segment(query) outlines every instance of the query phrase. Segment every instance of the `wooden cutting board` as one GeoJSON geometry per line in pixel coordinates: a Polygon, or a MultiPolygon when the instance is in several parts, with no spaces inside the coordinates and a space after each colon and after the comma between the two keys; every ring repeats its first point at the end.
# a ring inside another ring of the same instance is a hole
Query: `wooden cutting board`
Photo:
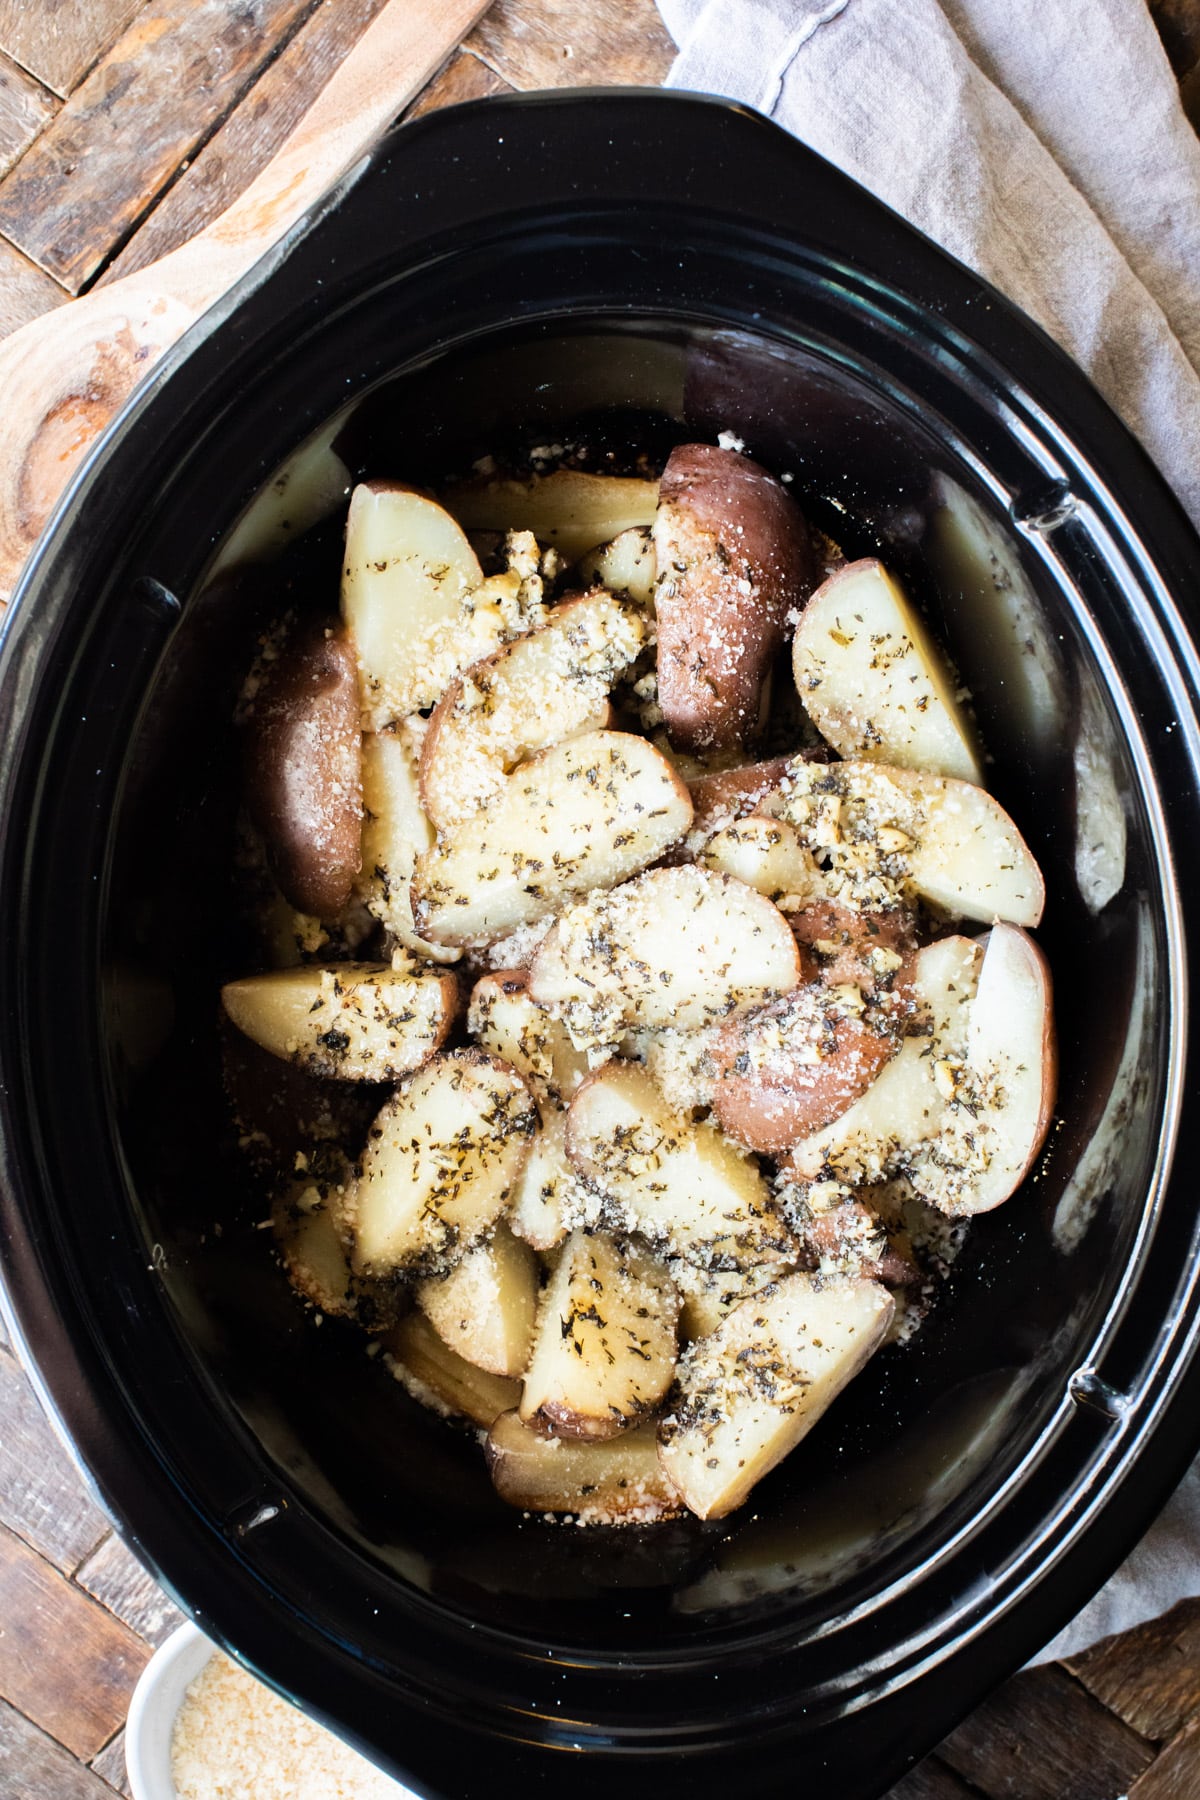
{"type": "Polygon", "coordinates": [[[261,257],[364,152],[417,94],[485,12],[489,0],[388,0],[270,163],[230,207],[190,241],[149,267],[96,289],[30,322],[0,344],[0,602],[6,599],[75,467],[158,358],[261,257]]]}

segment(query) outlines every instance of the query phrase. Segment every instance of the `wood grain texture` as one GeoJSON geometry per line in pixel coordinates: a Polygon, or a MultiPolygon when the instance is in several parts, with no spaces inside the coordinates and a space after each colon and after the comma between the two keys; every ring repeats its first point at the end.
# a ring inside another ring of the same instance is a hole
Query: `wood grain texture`
{"type": "Polygon", "coordinates": [[[129,1779],[125,1756],[125,1733],[123,1728],[96,1757],[92,1758],[90,1766],[115,1792],[124,1796],[132,1796],[132,1789],[129,1779]]]}
{"type": "Polygon", "coordinates": [[[0,1792],[6,1800],[112,1800],[113,1790],[99,1774],[87,1768],[15,1709],[0,1701],[0,1792]]]}
{"type": "Polygon", "coordinates": [[[38,318],[0,345],[0,412],[9,426],[0,445],[0,600],[6,598],[62,487],[91,443],[157,359],[207,307],[230,287],[371,144],[377,135],[421,90],[478,18],[486,0],[388,0],[284,146],[232,206],[195,238],[152,267],[93,291],[47,320],[38,318]]]}
{"type": "Polygon", "coordinates": [[[180,164],[213,129],[312,6],[314,0],[151,0],[0,185],[0,232],[73,293],[78,293],[176,173],[180,164]]]}
{"type": "Polygon", "coordinates": [[[240,195],[280,146],[370,22],[381,9],[385,0],[323,0],[162,198],[100,279],[105,283],[145,267],[193,237],[240,195]]]}
{"type": "Polygon", "coordinates": [[[1200,1599],[1181,1603],[1162,1617],[1098,1645],[1067,1663],[1068,1668],[1096,1699],[1139,1734],[1153,1743],[1166,1743],[1200,1708],[1200,1599]]]}
{"type": "Polygon", "coordinates": [[[43,86],[8,58],[0,53],[0,176],[7,171],[57,110],[57,101],[43,86]]]}
{"type": "Polygon", "coordinates": [[[661,85],[676,51],[652,0],[608,0],[602,5],[580,6],[577,0],[542,0],[534,7],[525,0],[496,0],[463,47],[480,56],[511,85],[519,89],[589,85],[661,85]]]}
{"type": "Polygon", "coordinates": [[[937,1758],[993,1800],[1117,1800],[1153,1761],[1154,1749],[1110,1713],[1056,1665],[1017,1675],[991,1696],[938,1747],[937,1758]]]}
{"type": "Polygon", "coordinates": [[[407,119],[413,119],[447,106],[489,97],[496,94],[513,92],[512,87],[476,56],[461,49],[439,73],[403,116],[407,119]]]}
{"type": "Polygon", "coordinates": [[[183,1615],[117,1536],[112,1532],[76,1573],[75,1581],[144,1640],[157,1647],[183,1622],[183,1615]]]}
{"type": "Polygon", "coordinates": [[[23,1371],[10,1351],[0,1351],[0,1499],[0,1524],[9,1528],[61,1569],[70,1573],[86,1558],[109,1530],[108,1521],[91,1500],[77,1471],[52,1430],[23,1371]]]}
{"type": "Polygon", "coordinates": [[[0,339],[66,302],[69,297],[62,288],[12,246],[0,238],[0,339]]]}
{"type": "Polygon", "coordinates": [[[98,1753],[122,1724],[136,1680],[152,1652],[136,1635],[8,1531],[0,1531],[0,1696],[84,1761],[98,1753]]]}
{"type": "Polygon", "coordinates": [[[977,1800],[979,1789],[968,1785],[934,1755],[919,1764],[884,1796],[882,1800],[977,1800]]]}
{"type": "Polygon", "coordinates": [[[1184,1728],[1160,1753],[1148,1770],[1132,1785],[1127,1800],[1196,1800],[1200,1793],[1200,1718],[1184,1728]]]}
{"type": "Polygon", "coordinates": [[[90,67],[131,20],[144,0],[0,0],[0,48],[63,98],[75,88],[90,67]]]}

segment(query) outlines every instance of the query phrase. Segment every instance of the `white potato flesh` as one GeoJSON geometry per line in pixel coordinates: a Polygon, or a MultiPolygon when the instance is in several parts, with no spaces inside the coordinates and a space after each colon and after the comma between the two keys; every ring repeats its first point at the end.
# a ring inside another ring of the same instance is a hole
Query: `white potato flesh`
{"type": "Polygon", "coordinates": [[[578,571],[581,581],[587,585],[600,585],[615,593],[627,594],[640,606],[652,612],[657,563],[651,530],[634,527],[581,558],[578,571]]]}
{"type": "Polygon", "coordinates": [[[641,737],[602,730],[543,751],[508,777],[496,801],[419,859],[412,887],[414,917],[421,933],[439,942],[467,946],[486,944],[547,916],[580,894],[624,880],[653,861],[686,831],[691,818],[691,798],[665,759],[641,737]]]}
{"type": "Polygon", "coordinates": [[[705,1121],[698,1123],[671,1111],[650,1075],[639,1065],[614,1059],[584,1082],[571,1104],[567,1125],[567,1153],[582,1179],[607,1198],[618,1217],[655,1244],[702,1267],[744,1268],[768,1259],[788,1259],[794,1249],[788,1229],[772,1209],[770,1192],[756,1162],[705,1121]]]}
{"type": "Polygon", "coordinates": [[[683,1343],[691,1343],[714,1332],[729,1313],[746,1299],[793,1272],[793,1264],[779,1261],[764,1262],[742,1270],[704,1270],[679,1259],[671,1259],[667,1265],[681,1295],[680,1336],[683,1343]]]}
{"type": "Polygon", "coordinates": [[[807,602],[793,638],[793,668],[797,689],[812,720],[827,742],[843,757],[877,761],[982,785],[984,777],[973,734],[943,655],[901,587],[877,559],[864,559],[844,566],[822,584],[807,602]]]}
{"type": "Polygon", "coordinates": [[[360,1174],[345,1196],[343,1220],[353,1246],[351,1265],[360,1274],[383,1275],[395,1272],[434,1273],[449,1269],[490,1230],[511,1198],[538,1122],[533,1099],[514,1071],[472,1050],[439,1055],[402,1085],[375,1118],[360,1165],[360,1174]]]}
{"type": "Polygon", "coordinates": [[[272,1221],[284,1268],[293,1287],[323,1313],[353,1318],[357,1311],[357,1298],[346,1252],[333,1211],[320,1183],[303,1181],[281,1196],[272,1209],[272,1221]]]}
{"type": "Polygon", "coordinates": [[[883,1181],[907,1165],[915,1148],[934,1138],[942,1126],[952,1088],[949,1072],[965,1059],[971,1005],[976,991],[984,953],[977,942],[955,935],[923,948],[914,959],[911,990],[927,1032],[906,1038],[897,1053],[860,1098],[828,1126],[801,1141],[791,1150],[790,1163],[801,1178],[814,1179],[824,1175],[852,1186],[883,1181]]]}
{"type": "Polygon", "coordinates": [[[662,1263],[647,1250],[608,1236],[575,1231],[568,1237],[542,1297],[520,1405],[520,1419],[560,1437],[593,1440],[607,1439],[650,1416],[668,1390],[675,1370],[678,1295],[662,1263]]]}
{"type": "Polygon", "coordinates": [[[548,1103],[541,1110],[541,1128],[531,1146],[529,1157],[520,1173],[507,1217],[513,1232],[536,1251],[547,1252],[559,1245],[567,1235],[569,1223],[598,1221],[601,1208],[597,1198],[584,1189],[566,1153],[566,1112],[548,1103]]]}
{"type": "Polygon", "coordinates": [[[594,895],[564,912],[536,951],[530,970],[530,995],[564,1021],[574,1043],[584,1047],[617,1041],[625,1028],[699,1029],[739,1008],[748,1007],[790,991],[800,978],[800,960],[794,936],[778,909],[747,885],[721,873],[693,866],[658,868],[607,893],[594,895]]]}
{"type": "Polygon", "coordinates": [[[573,470],[561,470],[523,480],[499,479],[453,487],[443,494],[443,502],[467,531],[524,529],[532,532],[540,542],[553,545],[568,562],[574,562],[587,551],[634,527],[648,527],[653,523],[658,497],[657,481],[594,475],[573,470]]]}
{"type": "Polygon", "coordinates": [[[731,822],[710,838],[699,858],[705,866],[739,879],[788,913],[798,911],[823,894],[822,876],[810,851],[802,843],[798,833],[786,820],[755,815],[731,822]]]}
{"type": "Polygon", "coordinates": [[[625,1431],[616,1438],[597,1441],[573,1441],[545,1436],[522,1421],[516,1411],[498,1417],[488,1436],[485,1450],[495,1490],[506,1503],[532,1513],[563,1512],[577,1515],[581,1522],[646,1524],[677,1515],[683,1508],[658,1459],[656,1430],[653,1423],[625,1431]]]}
{"type": "Polygon", "coordinates": [[[589,1071],[586,1055],[574,1048],[563,1024],[534,1002],[529,991],[529,975],[527,970],[502,970],[482,976],[473,988],[466,1021],[471,1037],[491,1054],[512,1065],[540,1099],[565,1103],[589,1071]]]}
{"type": "Polygon", "coordinates": [[[457,984],[453,975],[393,970],[389,965],[340,963],[325,968],[310,964],[233,981],[222,988],[222,1002],[227,1015],[240,1030],[266,1050],[319,1076],[352,1080],[390,1081],[422,1065],[439,1047],[450,1029],[456,1008],[457,984]]]}
{"type": "Polygon", "coordinates": [[[389,1371],[420,1404],[446,1417],[465,1419],[486,1431],[498,1418],[518,1405],[521,1389],[518,1380],[492,1374],[470,1363],[444,1342],[423,1312],[415,1311],[406,1317],[383,1338],[389,1371]]]}
{"type": "Polygon", "coordinates": [[[760,802],[760,812],[793,823],[806,847],[827,861],[826,887],[833,898],[871,907],[919,896],[955,917],[1036,926],[1044,908],[1044,884],[1038,865],[1011,819],[989,794],[970,783],[862,761],[818,765],[795,759],[779,788],[760,802]]]}
{"type": "Polygon", "coordinates": [[[993,1208],[1009,1198],[1025,1177],[1046,1136],[1054,1104],[1057,1068],[1049,971],[1043,954],[1021,930],[999,925],[986,935],[976,991],[968,1013],[965,1055],[943,1073],[952,1095],[937,1135],[917,1150],[906,1168],[912,1185],[921,1196],[950,1216],[970,1216],[993,1208]]]}
{"type": "Polygon", "coordinates": [[[349,510],[341,592],[341,611],[353,642],[360,675],[365,721],[376,728],[413,709],[405,702],[414,664],[422,657],[424,640],[433,629],[458,617],[464,597],[483,582],[482,570],[460,526],[439,503],[406,487],[386,482],[367,482],[355,487],[349,510]]]}
{"type": "Polygon", "coordinates": [[[523,1375],[528,1359],[540,1286],[539,1265],[532,1249],[513,1235],[501,1219],[491,1237],[476,1246],[445,1276],[428,1278],[417,1285],[416,1301],[445,1342],[471,1363],[494,1374],[515,1377],[523,1375]]]}
{"type": "Polygon", "coordinates": [[[679,1362],[677,1387],[659,1429],[660,1455],[667,1475],[693,1512],[703,1519],[723,1517],[743,1503],[755,1485],[797,1445],[869,1359],[884,1338],[894,1310],[890,1294],[874,1280],[850,1277],[817,1278],[796,1272],[735,1307],[713,1333],[694,1344],[679,1362]]]}
{"type": "Polygon", "coordinates": [[[412,917],[410,885],[418,855],[432,846],[436,836],[421,804],[417,763],[410,730],[404,725],[389,731],[364,734],[362,750],[362,776],[364,817],[359,895],[370,911],[407,948],[432,960],[456,960],[460,952],[427,942],[418,935],[412,917]]]}
{"type": "Polygon", "coordinates": [[[503,789],[506,775],[519,763],[548,746],[609,724],[608,694],[619,674],[636,658],[647,636],[644,616],[628,602],[599,589],[551,610],[541,628],[475,663],[452,683],[434,710],[424,744],[420,772],[422,803],[440,834],[448,834],[473,813],[490,804],[503,789]]]}

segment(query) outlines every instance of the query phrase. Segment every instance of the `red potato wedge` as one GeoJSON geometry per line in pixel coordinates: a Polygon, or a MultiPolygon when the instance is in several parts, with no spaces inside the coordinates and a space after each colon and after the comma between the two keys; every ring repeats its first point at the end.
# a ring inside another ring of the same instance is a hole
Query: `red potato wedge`
{"type": "Polygon", "coordinates": [[[466,1420],[485,1431],[500,1417],[517,1406],[522,1391],[518,1380],[489,1373],[472,1364],[445,1343],[422,1312],[413,1311],[383,1337],[386,1366],[414,1400],[444,1417],[466,1420]]]}
{"type": "Polygon", "coordinates": [[[667,1476],[699,1518],[721,1518],[742,1504],[758,1481],[797,1445],[869,1359],[885,1337],[894,1309],[892,1298],[878,1282],[856,1278],[819,1278],[796,1272],[735,1307],[713,1333],[694,1344],[680,1360],[677,1381],[659,1429],[659,1453],[667,1476]]]}
{"type": "Polygon", "coordinates": [[[561,1512],[574,1514],[584,1524],[646,1524],[677,1516],[684,1508],[658,1461],[656,1427],[652,1424],[626,1430],[615,1438],[598,1441],[571,1441],[545,1436],[522,1422],[518,1413],[510,1412],[495,1420],[484,1449],[497,1495],[509,1504],[531,1513],[561,1512]]]}
{"type": "Polygon", "coordinates": [[[574,1043],[581,1046],[616,1042],[626,1028],[701,1028],[737,1009],[789,992],[799,977],[796,941],[778,909],[743,883],[704,868],[684,866],[655,869],[609,892],[592,896],[563,913],[540,945],[530,968],[530,996],[564,1021],[574,1043]]]}
{"type": "Polygon", "coordinates": [[[790,1261],[796,1249],[789,1232],[773,1208],[770,1192],[756,1163],[707,1122],[698,1123],[671,1110],[649,1073],[639,1065],[613,1059],[582,1084],[573,1101],[567,1119],[567,1154],[583,1180],[605,1198],[617,1216],[667,1253],[706,1268],[742,1269],[767,1260],[790,1261]]]}
{"type": "Polygon", "coordinates": [[[497,1375],[519,1378],[524,1372],[529,1354],[540,1287],[539,1268],[533,1249],[519,1240],[501,1219],[490,1238],[473,1247],[447,1275],[428,1278],[417,1285],[416,1301],[445,1343],[475,1366],[497,1375]]]}
{"type": "Polygon", "coordinates": [[[477,662],[453,681],[435,708],[424,743],[420,769],[421,799],[438,832],[446,835],[477,810],[490,804],[503,789],[506,776],[517,764],[550,745],[609,725],[608,694],[616,678],[637,656],[647,637],[644,615],[630,603],[600,589],[551,610],[541,628],[477,662]]]}
{"type": "Polygon", "coordinates": [[[658,497],[658,482],[599,475],[565,469],[523,480],[499,479],[461,484],[445,490],[442,501],[467,531],[504,531],[518,529],[532,532],[539,542],[554,546],[567,562],[573,562],[594,547],[605,544],[627,530],[652,524],[658,497]]]}
{"type": "Polygon", "coordinates": [[[645,1249],[608,1236],[575,1231],[567,1238],[542,1298],[519,1409],[522,1421],[556,1437],[597,1441],[609,1438],[649,1417],[664,1396],[674,1375],[679,1298],[663,1264],[645,1249]]]}
{"type": "Polygon", "coordinates": [[[266,663],[256,691],[243,712],[247,803],[265,842],[271,868],[286,899],[300,911],[325,921],[334,920],[350,899],[361,864],[361,831],[363,814],[359,688],[352,649],[343,633],[319,623],[301,628],[272,663],[266,663]]]}
{"type": "Polygon", "coordinates": [[[658,620],[658,697],[672,741],[687,750],[747,743],[763,724],[763,688],[770,664],[786,638],[789,616],[806,599],[816,579],[815,560],[806,521],[784,487],[759,465],[736,453],[705,444],[678,445],[664,467],[653,531],[657,568],[655,603],[658,620]]]}
{"type": "Polygon", "coordinates": [[[652,535],[647,527],[631,527],[583,557],[576,572],[582,586],[600,585],[613,593],[627,595],[648,612],[652,612],[656,569],[656,561],[652,535]]]}
{"type": "Polygon", "coordinates": [[[397,1273],[434,1274],[450,1270],[492,1228],[510,1200],[538,1125],[534,1100],[513,1070],[474,1049],[439,1055],[399,1087],[372,1124],[358,1177],[342,1199],[340,1225],[352,1246],[351,1265],[356,1273],[384,1277],[397,1273]]]}
{"type": "Polygon", "coordinates": [[[787,910],[788,921],[802,950],[811,956],[815,973],[831,987],[854,984],[868,993],[894,978],[904,962],[916,951],[915,919],[907,907],[898,906],[887,909],[862,909],[827,899],[814,899],[797,912],[787,910]]]}
{"type": "Polygon", "coordinates": [[[939,649],[900,586],[876,558],[846,564],[820,586],[807,602],[793,638],[793,669],[797,689],[815,726],[839,754],[983,784],[983,772],[973,733],[957,695],[957,686],[939,649]]]}
{"type": "Polygon", "coordinates": [[[564,1026],[531,998],[529,970],[501,970],[480,977],[471,993],[467,1020],[469,1035],[487,1051],[514,1067],[539,1099],[564,1106],[589,1071],[586,1055],[574,1048],[564,1026]]]}
{"type": "Polygon", "coordinates": [[[786,820],[751,815],[715,831],[699,857],[701,864],[738,879],[774,903],[790,916],[821,894],[823,885],[821,873],[810,851],[803,844],[797,832],[786,820]]]}
{"type": "Polygon", "coordinates": [[[750,813],[785,779],[795,758],[780,756],[772,759],[696,776],[688,781],[694,809],[692,835],[697,836],[703,831],[705,841],[718,830],[750,813]]]}
{"type": "Polygon", "coordinates": [[[722,1027],[711,1052],[719,1077],[713,1090],[713,1109],[723,1130],[750,1149],[765,1153],[783,1152],[840,1116],[868,1089],[901,1046],[896,1023],[878,1008],[866,1008],[857,987],[837,992],[816,984],[801,988],[773,1004],[736,1016],[722,1027]]]}
{"type": "Polygon", "coordinates": [[[773,1261],[761,1263],[742,1270],[720,1270],[702,1269],[681,1259],[671,1259],[667,1265],[682,1297],[679,1325],[681,1341],[686,1345],[707,1336],[717,1329],[730,1312],[748,1298],[795,1271],[794,1262],[773,1261]]]}
{"type": "Polygon", "coordinates": [[[421,805],[412,729],[406,724],[384,732],[366,734],[362,740],[362,764],[364,819],[362,835],[362,870],[357,883],[357,893],[374,917],[378,918],[404,947],[432,960],[455,961],[460,952],[422,940],[416,930],[412,915],[410,886],[418,855],[434,845],[435,832],[421,805]]]}
{"type": "Polygon", "coordinates": [[[796,759],[781,785],[759,805],[762,813],[792,822],[806,846],[828,863],[828,885],[835,896],[869,909],[921,897],[956,918],[1034,926],[1041,920],[1045,897],[1044,881],[1035,860],[1010,817],[986,791],[965,782],[862,761],[847,761],[821,766],[796,759]]]}
{"type": "Polygon", "coordinates": [[[234,981],[222,987],[222,1005],[236,1027],[265,1049],[315,1075],[345,1080],[392,1081],[420,1066],[439,1049],[448,1034],[458,1008],[458,985],[452,973],[398,971],[381,964],[340,963],[325,967],[309,964],[234,981]]]}
{"type": "Polygon", "coordinates": [[[920,1279],[920,1272],[915,1263],[892,1248],[884,1225],[869,1206],[850,1199],[805,1223],[798,1234],[805,1248],[816,1261],[822,1273],[835,1272],[866,1276],[892,1286],[909,1286],[920,1279]]]}
{"type": "Polygon", "coordinates": [[[567,1112],[546,1104],[541,1109],[541,1127],[532,1144],[528,1158],[518,1178],[506,1218],[514,1233],[537,1252],[549,1252],[559,1246],[568,1233],[568,1219],[572,1226],[598,1222],[602,1208],[598,1197],[584,1188],[568,1158],[566,1148],[567,1112]]]}
{"type": "Polygon", "coordinates": [[[422,658],[431,632],[458,618],[465,596],[484,581],[479,563],[457,522],[436,501],[401,484],[372,480],[356,486],[350,502],[341,590],[341,611],[357,658],[364,720],[374,730],[413,710],[409,692],[414,666],[422,658]]]}
{"type": "Polygon", "coordinates": [[[358,1309],[358,1299],[347,1255],[329,1199],[328,1185],[312,1181],[297,1181],[277,1199],[272,1208],[272,1225],[286,1274],[295,1291],[323,1313],[335,1316],[356,1317],[358,1309]]]}
{"type": "Polygon", "coordinates": [[[685,833],[692,817],[687,789],[664,758],[640,737],[602,730],[545,750],[510,775],[493,805],[468,819],[447,840],[419,857],[412,885],[413,914],[421,934],[445,944],[470,946],[490,943],[559,910],[580,894],[624,880],[657,859],[667,847],[685,833]]]}
{"type": "Polygon", "coordinates": [[[992,1209],[1008,1199],[1025,1178],[1045,1140],[1054,1106],[1058,1076],[1050,972],[1043,953],[1023,931],[998,924],[983,940],[983,958],[968,1015],[965,1057],[947,1069],[944,1082],[951,1092],[940,1131],[911,1157],[908,1171],[911,1184],[922,1197],[950,1216],[971,1216],[992,1209]]]}

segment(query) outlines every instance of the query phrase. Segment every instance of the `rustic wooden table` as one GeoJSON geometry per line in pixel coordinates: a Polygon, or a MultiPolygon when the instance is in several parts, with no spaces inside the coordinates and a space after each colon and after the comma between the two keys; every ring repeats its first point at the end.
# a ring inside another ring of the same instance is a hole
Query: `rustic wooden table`
{"type": "MultiPolygon", "coordinates": [[[[385,0],[0,0],[0,337],[88,289],[149,264],[193,235],[239,194],[270,157],[385,0]]],[[[0,1794],[7,1800],[92,1800],[127,1792],[121,1730],[132,1688],[152,1649],[177,1623],[180,1615],[117,1539],[46,1423],[16,1357],[0,1331],[0,1794]]],[[[898,1800],[1196,1800],[1200,1795],[1200,1605],[1197,1601],[1070,1662],[1013,1677],[892,1792],[898,1800]]],[[[589,84],[659,84],[673,52],[651,0],[497,0],[417,100],[412,111],[516,89],[589,84]]],[[[1200,117],[1200,0],[1151,0],[1193,120],[1200,117]]]]}

